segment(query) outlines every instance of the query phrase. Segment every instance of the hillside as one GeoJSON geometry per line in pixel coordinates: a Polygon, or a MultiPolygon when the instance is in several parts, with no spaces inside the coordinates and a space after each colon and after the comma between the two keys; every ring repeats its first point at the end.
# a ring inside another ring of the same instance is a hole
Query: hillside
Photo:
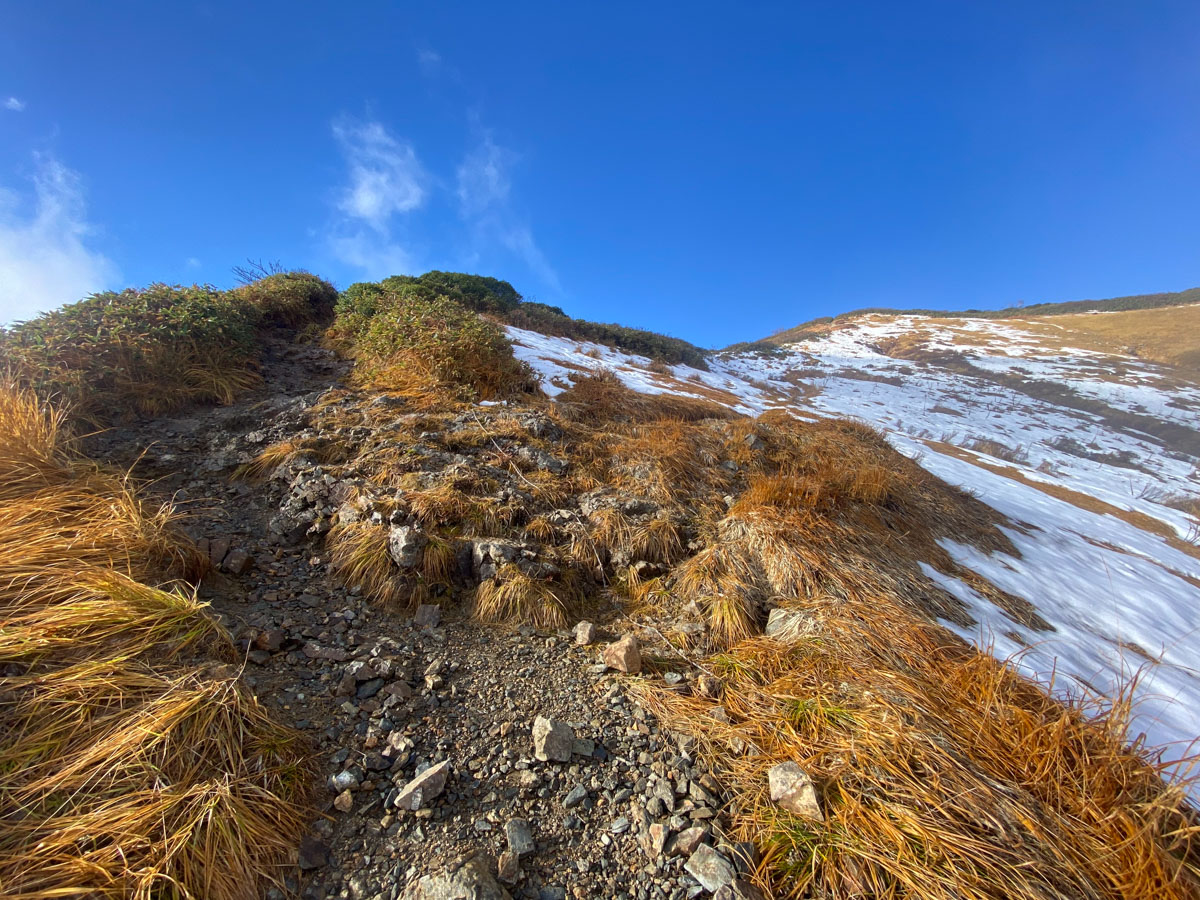
{"type": "Polygon", "coordinates": [[[1003,320],[868,314],[835,323],[797,343],[712,355],[665,336],[572,319],[495,279],[439,272],[334,290],[307,273],[277,273],[233,291],[162,286],[91,299],[0,335],[10,378],[0,410],[6,505],[0,717],[0,789],[20,814],[0,813],[0,890],[17,897],[64,895],[216,897],[538,897],[1123,898],[1200,896],[1200,855],[1189,747],[1200,733],[1200,636],[1192,624],[1200,590],[1200,391],[1185,330],[1198,306],[1003,320]]]}
{"type": "Polygon", "coordinates": [[[896,309],[877,307],[864,308],[829,317],[821,317],[776,333],[765,339],[764,343],[778,346],[798,340],[833,323],[841,323],[865,316],[876,315],[916,316],[927,318],[972,319],[1019,319],[1077,315],[1092,312],[1125,312],[1186,306],[1200,303],[1200,287],[1177,292],[1165,292],[1105,299],[1039,303],[992,310],[978,310],[948,311],[924,309],[896,309]]]}

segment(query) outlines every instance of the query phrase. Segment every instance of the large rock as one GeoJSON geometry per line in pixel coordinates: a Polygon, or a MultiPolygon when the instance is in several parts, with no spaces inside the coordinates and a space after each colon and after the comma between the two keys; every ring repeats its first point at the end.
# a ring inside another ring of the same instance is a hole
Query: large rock
{"type": "Polygon", "coordinates": [[[535,757],[542,761],[568,762],[572,755],[574,740],[573,730],[565,723],[539,716],[535,720],[532,730],[535,757]]]}
{"type": "Polygon", "coordinates": [[[420,530],[413,526],[403,525],[394,525],[390,527],[388,553],[399,568],[410,569],[416,567],[421,562],[427,538],[420,530]]]}
{"type": "Polygon", "coordinates": [[[435,628],[440,624],[441,618],[441,609],[440,605],[434,604],[420,604],[413,619],[415,625],[419,627],[426,627],[435,628]]]}
{"type": "Polygon", "coordinates": [[[782,607],[778,607],[770,611],[764,634],[783,643],[794,643],[813,636],[821,630],[819,622],[815,617],[801,610],[782,607]]]}
{"type": "Polygon", "coordinates": [[[415,811],[425,807],[444,790],[450,771],[450,760],[444,760],[428,769],[407,783],[399,792],[394,800],[394,805],[397,809],[415,811]]]}
{"type": "Polygon", "coordinates": [[[497,883],[491,872],[490,864],[486,856],[479,854],[453,864],[439,874],[424,876],[406,890],[401,896],[403,900],[511,900],[511,895],[497,883]]]}
{"type": "Polygon", "coordinates": [[[514,818],[507,822],[505,828],[506,839],[510,850],[518,856],[533,852],[535,845],[530,826],[526,819],[514,818]]]}
{"type": "Polygon", "coordinates": [[[512,562],[522,555],[523,546],[518,542],[502,539],[482,539],[471,542],[472,566],[474,574],[481,580],[493,577],[504,565],[512,562]]]}
{"type": "Polygon", "coordinates": [[[732,883],[737,874],[731,862],[724,856],[705,843],[698,847],[685,864],[686,871],[693,876],[707,892],[715,892],[732,883]]]}
{"type": "Polygon", "coordinates": [[[806,772],[797,763],[789,761],[777,765],[771,768],[768,773],[770,796],[771,800],[782,808],[799,816],[823,822],[823,815],[816,794],[815,786],[806,772]]]}
{"type": "Polygon", "coordinates": [[[639,642],[633,634],[627,634],[619,640],[604,647],[603,660],[606,666],[625,673],[634,674],[639,673],[642,669],[642,661],[639,642]]]}

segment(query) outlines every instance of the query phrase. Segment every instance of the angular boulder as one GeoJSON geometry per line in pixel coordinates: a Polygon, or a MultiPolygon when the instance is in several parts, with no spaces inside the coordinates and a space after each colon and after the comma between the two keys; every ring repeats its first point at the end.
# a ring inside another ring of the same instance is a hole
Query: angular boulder
{"type": "Polygon", "coordinates": [[[772,801],[782,808],[799,816],[817,821],[823,821],[823,815],[817,798],[815,786],[807,773],[797,763],[789,761],[776,765],[769,770],[768,774],[770,797],[772,801]]]}
{"type": "Polygon", "coordinates": [[[421,562],[427,538],[420,530],[413,526],[403,525],[394,525],[390,527],[388,547],[389,554],[395,564],[402,569],[410,569],[416,567],[421,562]]]}
{"type": "Polygon", "coordinates": [[[642,671],[642,660],[639,642],[633,634],[627,634],[619,640],[606,646],[603,653],[603,661],[607,667],[629,674],[635,674],[642,671]]]}
{"type": "Polygon", "coordinates": [[[444,760],[428,769],[408,782],[395,797],[393,805],[399,810],[415,811],[425,807],[444,790],[450,771],[450,760],[444,760]]]}
{"type": "Polygon", "coordinates": [[[479,854],[453,864],[440,873],[423,877],[401,894],[402,900],[511,900],[511,895],[497,883],[491,872],[490,862],[485,855],[479,854]]]}
{"type": "Polygon", "coordinates": [[[539,716],[535,720],[532,730],[535,757],[542,761],[568,762],[572,754],[574,742],[574,731],[565,723],[539,716]]]}

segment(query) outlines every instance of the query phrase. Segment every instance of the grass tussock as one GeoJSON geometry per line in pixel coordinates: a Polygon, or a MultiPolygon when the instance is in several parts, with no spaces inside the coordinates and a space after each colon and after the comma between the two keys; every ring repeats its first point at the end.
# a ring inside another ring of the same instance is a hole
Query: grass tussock
{"type": "Polygon", "coordinates": [[[309,779],[295,735],[273,723],[241,686],[234,669],[207,661],[231,658],[231,639],[190,592],[165,582],[199,575],[204,561],[176,529],[173,510],[144,502],[128,479],[106,473],[75,454],[62,416],[10,381],[0,390],[0,579],[0,887],[10,897],[252,898],[259,895],[266,881],[275,880],[306,815],[300,804],[309,779]]]}
{"type": "Polygon", "coordinates": [[[994,898],[1000,900],[1195,898],[1200,892],[1200,821],[1186,804],[1182,785],[1165,785],[1156,766],[1128,746],[1126,702],[1063,704],[992,657],[964,645],[902,605],[881,597],[869,602],[801,603],[798,609],[818,623],[813,633],[789,645],[762,637],[743,640],[707,662],[724,684],[718,701],[647,688],[647,701],[668,726],[692,734],[733,790],[734,839],[753,841],[762,853],[755,880],[778,898],[994,898]],[[767,774],[773,764],[795,761],[816,783],[824,821],[802,818],[771,802],[767,774]]]}
{"type": "Polygon", "coordinates": [[[419,563],[411,569],[401,570],[393,561],[389,548],[389,530],[367,520],[339,522],[333,526],[327,539],[334,571],[349,585],[361,588],[365,595],[380,603],[400,609],[411,609],[428,598],[433,590],[445,591],[450,585],[456,553],[454,542],[432,532],[426,532],[419,563]]]}
{"type": "Polygon", "coordinates": [[[615,421],[630,422],[651,422],[664,419],[693,422],[709,419],[731,419],[737,415],[723,405],[707,400],[670,394],[643,394],[629,389],[613,371],[601,368],[589,373],[573,376],[571,387],[559,394],[555,402],[564,415],[572,421],[595,424],[615,421]]]}
{"type": "Polygon", "coordinates": [[[526,623],[543,628],[565,628],[579,609],[580,597],[578,589],[570,578],[554,581],[531,576],[510,565],[502,568],[494,578],[484,580],[476,590],[474,615],[477,620],[484,622],[526,623]]]}

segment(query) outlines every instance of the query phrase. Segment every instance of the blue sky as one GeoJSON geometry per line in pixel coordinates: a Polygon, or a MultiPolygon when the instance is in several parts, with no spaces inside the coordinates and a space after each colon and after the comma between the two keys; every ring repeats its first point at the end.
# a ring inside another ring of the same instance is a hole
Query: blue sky
{"type": "Polygon", "coordinates": [[[472,271],[508,279],[529,298],[560,304],[573,315],[663,330],[711,347],[758,337],[811,317],[864,306],[985,307],[1188,288],[1200,282],[1200,3],[1178,2],[641,3],[305,3],[3,2],[0,9],[0,320],[22,317],[99,289],[161,281],[231,283],[230,268],[249,257],[309,268],[338,283],[435,268],[472,271]]]}

